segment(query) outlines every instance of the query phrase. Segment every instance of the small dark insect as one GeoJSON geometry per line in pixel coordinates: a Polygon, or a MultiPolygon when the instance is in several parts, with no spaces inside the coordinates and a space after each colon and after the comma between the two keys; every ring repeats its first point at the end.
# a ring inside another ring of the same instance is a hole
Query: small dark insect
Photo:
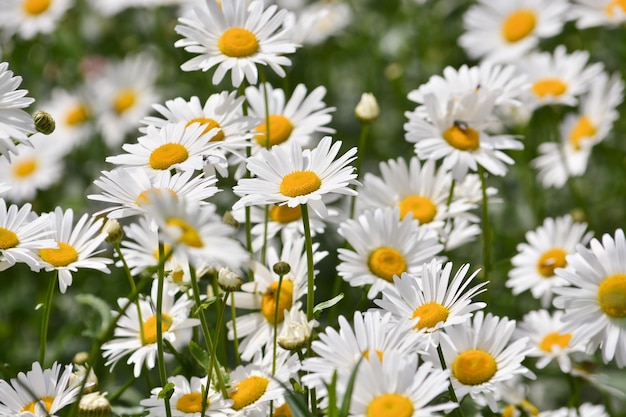
{"type": "Polygon", "coordinates": [[[455,120],[453,123],[454,126],[464,131],[468,129],[469,127],[468,123],[464,121],[459,120],[455,120]]]}

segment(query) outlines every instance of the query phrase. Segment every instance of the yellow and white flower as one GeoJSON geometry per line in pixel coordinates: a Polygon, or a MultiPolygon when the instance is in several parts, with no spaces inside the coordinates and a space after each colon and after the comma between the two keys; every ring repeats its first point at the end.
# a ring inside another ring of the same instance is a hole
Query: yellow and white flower
{"type": "Polygon", "coordinates": [[[28,91],[24,89],[17,89],[21,83],[22,77],[14,75],[12,71],[8,69],[8,63],[3,61],[0,65],[0,152],[5,159],[10,160],[12,154],[18,153],[14,142],[29,144],[27,136],[35,132],[34,125],[32,118],[27,112],[22,109],[27,107],[34,102],[34,98],[26,97],[28,91]]]}
{"type": "Polygon", "coordinates": [[[576,28],[583,29],[591,27],[602,26],[614,27],[626,22],[626,3],[621,0],[573,0],[569,14],[570,19],[576,21],[576,28]]]}
{"type": "Polygon", "coordinates": [[[87,142],[93,134],[94,130],[94,123],[93,125],[94,113],[91,104],[86,96],[82,91],[76,92],[72,92],[59,88],[55,88],[52,92],[49,100],[41,106],[55,119],[55,128],[54,132],[47,136],[49,144],[55,144],[49,147],[61,148],[69,151],[87,142]]]}
{"type": "Polygon", "coordinates": [[[2,9],[2,13],[0,16],[0,27],[5,34],[10,36],[15,34],[23,39],[31,39],[38,34],[48,34],[54,31],[63,17],[67,10],[74,6],[74,0],[5,0],[1,3],[2,9]]]}

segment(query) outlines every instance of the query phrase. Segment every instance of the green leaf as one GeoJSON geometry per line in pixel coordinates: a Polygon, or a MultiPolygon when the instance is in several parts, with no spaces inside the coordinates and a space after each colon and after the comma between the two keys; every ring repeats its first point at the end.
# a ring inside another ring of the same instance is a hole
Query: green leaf
{"type": "Polygon", "coordinates": [[[189,349],[191,354],[201,367],[203,367],[207,373],[209,373],[210,361],[210,356],[208,352],[195,342],[191,341],[189,345],[189,349]]]}
{"type": "Polygon", "coordinates": [[[333,306],[343,299],[345,294],[341,293],[340,294],[336,296],[329,300],[320,303],[315,306],[314,305],[314,310],[313,310],[316,315],[322,311],[329,308],[333,306]]]}
{"type": "Polygon", "coordinates": [[[175,384],[172,382],[168,382],[161,390],[158,395],[159,400],[160,399],[165,399],[169,400],[173,394],[175,389],[175,384]]]}
{"type": "Polygon", "coordinates": [[[351,374],[343,400],[339,415],[341,417],[347,417],[349,414],[352,392],[353,391],[358,369],[364,357],[362,356],[356,364],[351,374]]]}
{"type": "Polygon", "coordinates": [[[87,336],[96,338],[107,329],[112,318],[110,305],[102,299],[91,294],[79,294],[75,296],[76,301],[87,306],[92,308],[97,314],[95,319],[92,319],[83,333],[87,336]]]}
{"type": "Polygon", "coordinates": [[[285,399],[288,405],[293,417],[315,417],[316,415],[308,409],[305,399],[302,395],[297,394],[288,387],[281,383],[285,389],[285,399]]]}

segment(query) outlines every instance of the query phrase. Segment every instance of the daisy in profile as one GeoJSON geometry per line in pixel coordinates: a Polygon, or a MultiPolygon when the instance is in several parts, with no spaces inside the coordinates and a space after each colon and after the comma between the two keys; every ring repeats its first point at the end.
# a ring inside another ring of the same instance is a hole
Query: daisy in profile
{"type": "Polygon", "coordinates": [[[617,229],[614,236],[604,234],[601,241],[595,238],[590,241],[589,248],[579,245],[575,253],[567,258],[568,266],[556,270],[557,275],[569,283],[570,287],[555,288],[554,306],[565,310],[562,320],[566,323],[563,331],[572,331],[580,327],[580,333],[573,336],[572,343],[578,343],[584,336],[590,339],[588,352],[592,352],[599,347],[602,352],[602,357],[605,363],[615,359],[617,366],[621,368],[626,367],[626,284],[626,239],[622,229],[617,229]]]}
{"type": "Polygon", "coordinates": [[[44,248],[39,250],[39,255],[42,261],[41,266],[47,271],[55,270],[58,272],[59,286],[61,293],[65,293],[67,287],[72,284],[72,272],[77,272],[79,268],[95,269],[101,272],[111,273],[107,265],[114,262],[108,258],[94,256],[104,250],[99,248],[103,243],[108,235],[101,230],[103,219],[95,219],[85,212],[74,225],[73,209],[64,210],[59,206],[49,216],[49,229],[55,233],[51,236],[56,240],[58,248],[44,248]]]}
{"type": "Polygon", "coordinates": [[[577,29],[583,29],[591,27],[603,26],[614,27],[626,22],[626,4],[620,0],[574,0],[570,7],[569,18],[575,21],[577,29]]]}
{"type": "MultiPolygon", "coordinates": [[[[204,411],[204,415],[208,417],[225,417],[235,413],[232,408],[233,400],[223,399],[221,394],[215,390],[212,386],[207,388],[207,384],[208,380],[206,376],[202,378],[192,377],[189,380],[181,375],[168,377],[168,382],[174,384],[173,393],[168,402],[172,417],[199,417],[203,410],[204,390],[208,389],[207,402],[204,411]]],[[[158,397],[163,387],[157,387],[152,389],[150,398],[142,400],[140,404],[147,409],[149,417],[165,417],[167,414],[163,398],[158,397]]]]}
{"type": "Polygon", "coordinates": [[[374,355],[368,360],[361,363],[358,369],[350,405],[350,415],[356,417],[383,416],[405,417],[418,416],[422,417],[439,416],[449,412],[458,406],[458,403],[436,401],[440,395],[448,390],[449,371],[433,368],[432,362],[425,362],[418,366],[418,355],[404,356],[397,352],[391,351],[381,359],[374,355]]]}
{"type": "Polygon", "coordinates": [[[55,148],[60,147],[67,151],[69,151],[83,144],[89,140],[94,130],[93,122],[94,113],[90,102],[82,91],[71,92],[60,88],[55,88],[52,92],[49,100],[40,106],[52,115],[55,121],[55,131],[48,136],[49,143],[54,143],[55,148]]]}
{"type": "Polygon", "coordinates": [[[234,193],[243,197],[233,206],[233,210],[250,205],[279,204],[293,208],[299,205],[306,204],[323,217],[328,213],[322,197],[327,194],[356,195],[355,191],[348,186],[356,182],[357,175],[354,171],[354,167],[347,165],[356,158],[356,148],[352,148],[335,160],[341,146],[341,140],[333,143],[331,138],[327,136],[322,139],[315,149],[304,149],[294,140],[289,148],[274,147],[270,150],[263,149],[256,155],[248,159],[247,168],[256,178],[241,178],[233,189],[234,193]]]}
{"type": "MultiPolygon", "coordinates": [[[[0,152],[6,159],[10,160],[12,154],[17,153],[15,142],[28,144],[28,135],[35,132],[33,119],[26,111],[22,110],[34,102],[34,98],[26,97],[29,91],[22,89],[18,89],[23,77],[13,75],[12,71],[8,69],[8,63],[3,61],[0,65],[0,152]]],[[[3,12],[2,16],[6,16],[3,12]]]]}
{"type": "Polygon", "coordinates": [[[297,85],[287,101],[284,90],[272,87],[268,82],[259,87],[251,86],[246,89],[246,98],[250,106],[249,111],[251,115],[266,122],[256,126],[255,142],[262,148],[268,148],[295,140],[303,147],[311,146],[311,136],[315,133],[333,134],[335,130],[327,126],[333,117],[329,114],[337,109],[333,107],[327,107],[323,100],[327,90],[322,86],[317,87],[307,95],[307,88],[302,84],[297,85]],[[267,94],[267,109],[265,103],[265,94],[267,94]],[[269,139],[266,137],[269,129],[269,139]]]}
{"type": "Polygon", "coordinates": [[[549,307],[553,296],[552,292],[554,288],[569,285],[567,281],[557,275],[555,269],[567,266],[567,256],[575,252],[577,245],[586,245],[594,234],[587,230],[587,224],[574,222],[570,215],[556,218],[546,218],[541,226],[536,229],[526,233],[526,242],[518,244],[517,249],[518,253],[511,259],[513,269],[509,271],[506,287],[511,288],[514,295],[530,290],[533,297],[540,300],[543,308],[549,307]]]}
{"type": "Polygon", "coordinates": [[[536,365],[538,369],[543,369],[553,360],[557,362],[562,372],[566,373],[570,373],[572,369],[572,356],[575,360],[577,354],[579,359],[584,356],[586,348],[586,339],[580,339],[576,344],[572,343],[573,332],[563,331],[564,323],[562,320],[563,311],[557,310],[552,314],[545,309],[528,312],[519,324],[514,335],[517,338],[524,337],[528,338],[532,350],[528,353],[528,357],[538,357],[536,365]]]}
{"type": "Polygon", "coordinates": [[[552,37],[560,33],[567,19],[567,13],[570,6],[566,0],[547,1],[543,0],[522,0],[514,2],[510,2],[503,0],[494,1],[486,0],[479,0],[477,4],[470,7],[463,17],[463,23],[466,31],[460,36],[458,43],[463,47],[470,58],[494,62],[513,62],[520,58],[536,47],[541,39],[552,37]]]}
{"type": "Polygon", "coordinates": [[[288,29],[282,25],[288,11],[279,9],[275,4],[265,8],[263,2],[258,0],[253,1],[248,5],[248,0],[235,0],[219,3],[215,0],[207,0],[203,6],[194,9],[195,14],[189,18],[180,18],[175,30],[184,37],[175,43],[175,47],[182,47],[188,52],[199,55],[189,60],[181,66],[183,71],[207,70],[216,67],[212,80],[213,84],[219,84],[229,70],[231,73],[231,79],[233,87],[238,87],[245,78],[249,84],[256,85],[258,80],[257,64],[268,66],[281,77],[287,75],[282,67],[291,65],[291,61],[285,55],[295,52],[297,45],[290,40],[288,29]]]}
{"type": "MultiPolygon", "coordinates": [[[[111,370],[124,357],[130,354],[126,364],[133,365],[135,377],[139,377],[144,366],[149,370],[156,366],[157,350],[157,318],[156,313],[157,291],[157,281],[154,280],[150,296],[146,297],[140,296],[139,303],[140,315],[135,305],[125,307],[130,301],[125,298],[118,298],[118,307],[126,312],[118,319],[113,338],[102,345],[102,354],[106,361],[105,366],[111,366],[111,370]]],[[[191,328],[200,324],[200,320],[188,317],[195,302],[188,297],[186,293],[178,294],[178,287],[165,281],[163,291],[161,328],[163,339],[169,341],[176,350],[182,349],[190,340],[192,335],[191,328]]],[[[120,314],[113,311],[114,316],[120,314]]]]}
{"type": "MultiPolygon", "coordinates": [[[[494,413],[498,408],[496,402],[503,382],[520,375],[533,378],[534,374],[521,364],[529,350],[526,337],[510,343],[515,327],[515,321],[495,316],[490,313],[485,314],[479,310],[469,322],[448,327],[440,336],[440,344],[446,368],[451,370],[451,383],[460,402],[468,393],[475,401],[486,402],[494,413]]],[[[441,366],[435,349],[431,347],[426,358],[439,366],[441,366]]]]}
{"type": "Polygon", "coordinates": [[[420,226],[410,215],[400,218],[400,209],[388,207],[367,211],[355,220],[350,219],[341,223],[338,232],[345,239],[352,249],[339,248],[338,253],[340,263],[337,268],[339,275],[353,287],[370,286],[367,295],[371,300],[385,289],[393,286],[395,276],[400,276],[405,272],[421,276],[423,262],[427,262],[442,251],[443,245],[439,244],[436,233],[424,226],[420,226]]]}
{"type": "Polygon", "coordinates": [[[31,370],[25,373],[21,372],[9,382],[0,379],[0,415],[29,415],[39,417],[47,416],[56,417],[61,409],[75,402],[78,398],[82,382],[80,378],[72,382],[70,380],[72,373],[72,365],[64,366],[55,362],[51,368],[43,370],[39,362],[34,362],[31,370]]]}
{"type": "Polygon", "coordinates": [[[74,0],[6,0],[2,2],[3,12],[0,18],[0,29],[3,29],[3,33],[10,36],[14,34],[23,39],[31,39],[38,34],[48,34],[54,31],[68,9],[74,6],[74,0]]]}
{"type": "Polygon", "coordinates": [[[439,331],[452,325],[465,323],[471,317],[472,313],[487,306],[482,302],[474,302],[472,298],[485,291],[486,281],[469,288],[472,281],[477,276],[478,270],[467,276],[470,265],[466,264],[461,267],[453,277],[451,277],[453,264],[449,262],[444,265],[434,260],[428,264],[424,264],[421,281],[407,273],[394,277],[394,286],[383,290],[381,299],[374,300],[375,304],[385,311],[392,313],[394,319],[400,322],[407,322],[416,330],[423,333],[425,341],[436,347],[439,343],[439,331]]]}

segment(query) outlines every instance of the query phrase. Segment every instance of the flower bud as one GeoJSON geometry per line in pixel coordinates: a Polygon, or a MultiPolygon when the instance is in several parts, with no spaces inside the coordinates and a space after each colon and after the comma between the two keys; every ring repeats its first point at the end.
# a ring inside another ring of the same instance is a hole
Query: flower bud
{"type": "Polygon", "coordinates": [[[239,223],[232,214],[232,212],[228,211],[226,212],[225,212],[222,219],[223,223],[227,224],[234,227],[235,229],[239,228],[239,223]]]}
{"type": "Polygon", "coordinates": [[[243,282],[240,276],[226,267],[224,267],[219,270],[218,275],[218,284],[222,290],[230,292],[239,290],[243,282]]]}
{"type": "Polygon", "coordinates": [[[273,270],[276,274],[280,276],[284,276],[289,273],[291,269],[289,264],[286,262],[281,261],[276,263],[273,266],[273,270]]]}
{"type": "Polygon", "coordinates": [[[73,358],[72,361],[75,365],[84,365],[87,361],[89,357],[89,356],[88,352],[81,351],[76,353],[73,358]]]}
{"type": "Polygon", "coordinates": [[[48,135],[54,132],[55,128],[55,121],[53,117],[48,113],[44,111],[38,110],[33,113],[32,117],[34,122],[35,128],[37,131],[43,134],[48,135]]]}
{"type": "Polygon", "coordinates": [[[107,393],[94,392],[84,395],[81,399],[78,406],[78,413],[79,417],[108,417],[111,413],[111,406],[106,397],[107,393]]]}
{"type": "Polygon", "coordinates": [[[107,219],[103,226],[102,231],[107,234],[107,238],[105,240],[108,244],[116,245],[120,243],[124,236],[124,233],[122,227],[116,219],[107,219]]]}
{"type": "Polygon", "coordinates": [[[365,124],[369,124],[375,122],[379,116],[380,112],[379,106],[375,97],[372,93],[363,93],[360,100],[355,109],[355,116],[361,123],[365,124]]]}
{"type": "Polygon", "coordinates": [[[289,350],[296,350],[305,346],[311,337],[312,329],[319,324],[316,320],[308,321],[305,313],[297,308],[293,308],[290,312],[285,311],[283,328],[277,339],[278,344],[284,349],[289,350]]]}

